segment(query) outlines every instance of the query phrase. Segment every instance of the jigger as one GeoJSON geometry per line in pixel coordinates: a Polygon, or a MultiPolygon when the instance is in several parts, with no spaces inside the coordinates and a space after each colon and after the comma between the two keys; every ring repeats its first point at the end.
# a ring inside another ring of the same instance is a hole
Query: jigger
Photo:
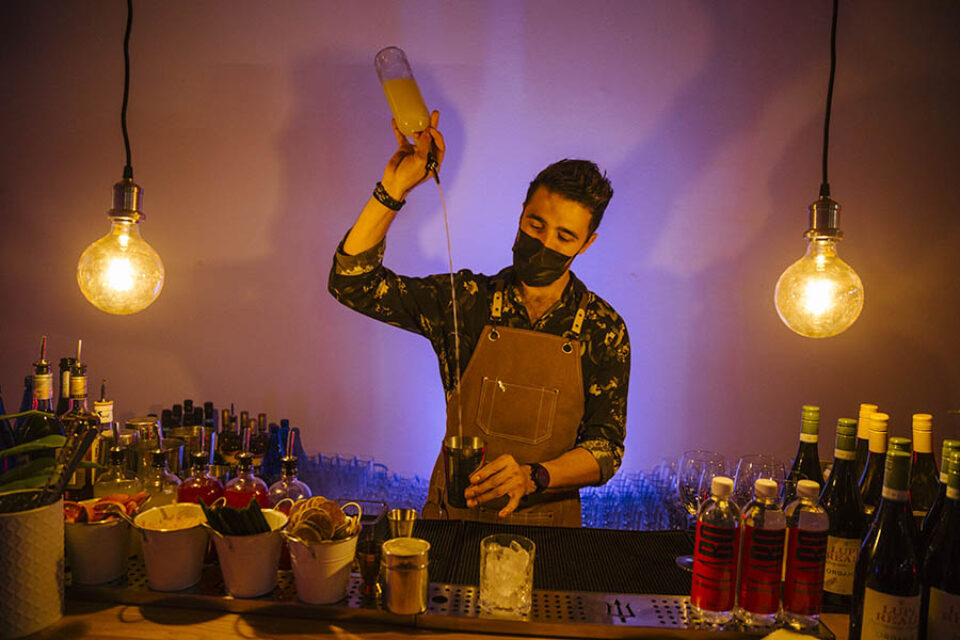
{"type": "Polygon", "coordinates": [[[418,515],[417,510],[410,508],[395,508],[390,510],[387,514],[391,538],[404,537],[412,537],[414,525],[418,515]]]}
{"type": "Polygon", "coordinates": [[[444,439],[442,448],[443,456],[446,492],[446,500],[450,506],[463,509],[467,508],[467,503],[464,493],[470,482],[469,477],[484,463],[485,443],[480,437],[468,437],[452,436],[444,439]]]}

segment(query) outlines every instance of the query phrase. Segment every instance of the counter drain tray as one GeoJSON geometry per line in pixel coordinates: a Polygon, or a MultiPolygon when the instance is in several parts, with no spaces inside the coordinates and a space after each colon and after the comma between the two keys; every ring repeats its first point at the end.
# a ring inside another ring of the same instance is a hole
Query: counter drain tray
{"type": "MultiPolygon", "coordinates": [[[[222,610],[227,612],[328,620],[347,620],[440,630],[578,638],[757,638],[769,634],[773,628],[746,630],[733,626],[724,628],[708,627],[698,622],[686,596],[534,590],[531,614],[525,621],[485,616],[479,609],[478,588],[473,586],[431,583],[428,598],[428,609],[424,614],[403,616],[385,612],[378,599],[365,598],[360,591],[360,576],[351,575],[346,599],[332,605],[309,605],[298,601],[292,571],[278,571],[278,586],[273,592],[259,598],[243,599],[226,596],[219,567],[207,566],[199,583],[189,589],[171,594],[149,590],[142,560],[134,556],[129,559],[127,575],[113,582],[97,586],[72,585],[68,574],[67,596],[71,599],[127,604],[222,610]]],[[[824,640],[834,640],[835,636],[822,622],[813,636],[824,640]]]]}

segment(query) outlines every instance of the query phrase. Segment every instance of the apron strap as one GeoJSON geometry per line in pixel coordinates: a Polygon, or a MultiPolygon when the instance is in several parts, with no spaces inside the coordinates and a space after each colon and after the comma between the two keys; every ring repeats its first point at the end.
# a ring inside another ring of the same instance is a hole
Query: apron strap
{"type": "Polygon", "coordinates": [[[581,297],[573,322],[571,329],[571,332],[574,339],[578,339],[585,318],[586,308],[590,301],[590,292],[585,292],[581,297]]]}

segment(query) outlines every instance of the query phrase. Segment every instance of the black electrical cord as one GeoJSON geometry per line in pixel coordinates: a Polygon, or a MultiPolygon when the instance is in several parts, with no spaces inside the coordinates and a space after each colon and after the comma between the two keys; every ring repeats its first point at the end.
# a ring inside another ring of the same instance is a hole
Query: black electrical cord
{"type": "Polygon", "coordinates": [[[132,13],[133,11],[132,0],[127,0],[127,20],[123,46],[124,56],[124,83],[123,98],[121,112],[121,125],[126,154],[126,163],[123,173],[124,180],[133,179],[133,171],[131,157],[131,151],[127,127],[126,116],[129,94],[130,72],[130,65],[129,42],[132,24],[132,13]]]}
{"type": "Polygon", "coordinates": [[[830,188],[828,178],[828,157],[829,133],[836,64],[836,37],[839,0],[834,0],[833,5],[830,50],[830,70],[825,114],[822,165],[822,182],[820,188],[820,197],[830,197],[830,188]]]}

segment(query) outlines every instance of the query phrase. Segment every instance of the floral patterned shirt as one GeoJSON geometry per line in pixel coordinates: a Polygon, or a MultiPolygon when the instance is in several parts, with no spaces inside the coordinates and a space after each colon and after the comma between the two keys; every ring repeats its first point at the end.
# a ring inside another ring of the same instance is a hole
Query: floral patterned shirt
{"type": "MultiPolygon", "coordinates": [[[[490,308],[497,278],[505,283],[500,325],[572,337],[571,328],[582,294],[589,295],[585,319],[580,333],[582,378],[584,383],[584,410],[576,445],[590,452],[597,459],[600,469],[600,485],[606,482],[617,472],[622,460],[626,430],[626,409],[630,361],[629,337],[624,321],[609,304],[591,292],[573,273],[559,301],[532,324],[513,281],[513,267],[507,267],[493,277],[462,270],[454,275],[460,333],[460,368],[463,375],[483,328],[490,322],[490,308]]],[[[329,279],[329,290],[339,302],[369,317],[420,334],[429,339],[438,357],[441,375],[448,399],[455,386],[453,316],[449,273],[420,277],[407,277],[396,274],[382,265],[385,240],[376,246],[352,257],[338,247],[329,279]]]]}

